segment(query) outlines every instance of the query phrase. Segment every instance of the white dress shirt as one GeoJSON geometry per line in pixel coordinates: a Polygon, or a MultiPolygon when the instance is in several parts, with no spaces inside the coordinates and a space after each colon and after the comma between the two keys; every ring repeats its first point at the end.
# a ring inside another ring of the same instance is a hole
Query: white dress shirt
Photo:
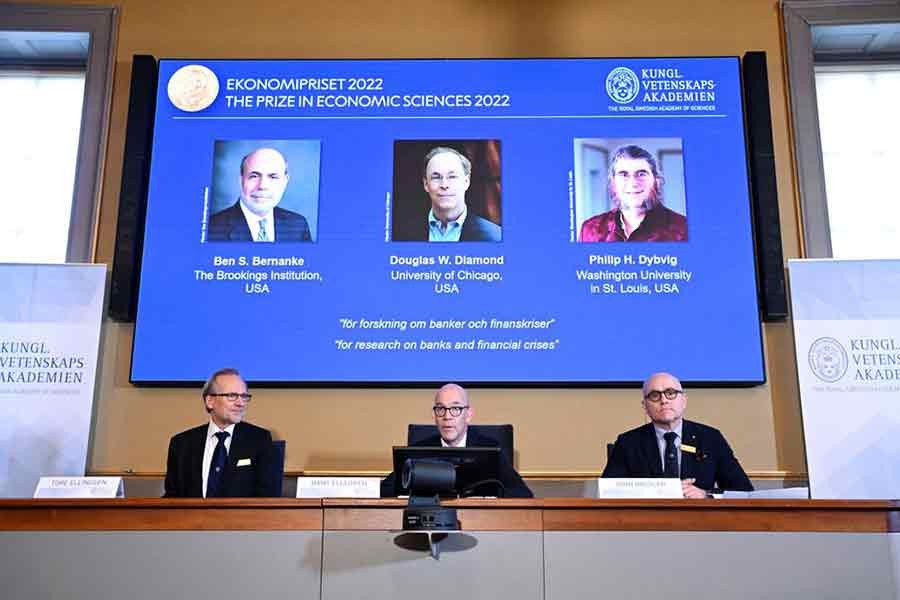
{"type": "Polygon", "coordinates": [[[446,442],[442,437],[441,442],[442,447],[466,447],[467,433],[466,433],[459,439],[458,443],[452,446],[446,442]]]}
{"type": "Polygon", "coordinates": [[[265,228],[266,234],[266,239],[264,242],[275,242],[274,216],[274,212],[270,211],[266,216],[261,217],[252,212],[244,205],[242,200],[240,206],[250,231],[252,240],[259,241],[260,224],[262,219],[266,219],[266,224],[265,228]]]}

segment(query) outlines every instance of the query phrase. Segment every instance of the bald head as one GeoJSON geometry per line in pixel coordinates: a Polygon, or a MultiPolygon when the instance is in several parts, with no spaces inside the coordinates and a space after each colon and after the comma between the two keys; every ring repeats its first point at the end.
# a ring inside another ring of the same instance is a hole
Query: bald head
{"type": "Polygon", "coordinates": [[[652,374],[644,383],[642,389],[642,405],[646,413],[653,423],[660,428],[670,430],[677,427],[681,423],[687,402],[687,396],[684,392],[680,381],[674,376],[665,372],[661,372],[652,374]]]}
{"type": "Polygon", "coordinates": [[[468,404],[468,396],[466,390],[457,384],[453,383],[448,383],[439,388],[435,395],[435,403],[442,399],[446,400],[455,399],[461,400],[464,404],[468,404]]]}
{"type": "Polygon", "coordinates": [[[274,165],[279,166],[285,175],[288,173],[287,162],[283,155],[278,150],[271,148],[259,148],[249,153],[242,158],[240,165],[240,172],[243,176],[248,169],[248,162],[252,162],[261,161],[266,163],[270,162],[274,165]]]}
{"type": "Polygon", "coordinates": [[[432,408],[434,416],[435,424],[444,442],[452,446],[458,445],[462,443],[473,414],[466,390],[457,384],[450,383],[441,387],[435,395],[432,408]],[[458,415],[452,415],[455,411],[458,415]]]}
{"type": "Polygon", "coordinates": [[[677,389],[682,389],[680,380],[672,374],[665,372],[658,372],[650,375],[644,382],[642,388],[643,395],[646,396],[649,390],[653,389],[652,384],[664,382],[667,384],[672,384],[671,386],[667,385],[667,387],[673,387],[677,389]]]}

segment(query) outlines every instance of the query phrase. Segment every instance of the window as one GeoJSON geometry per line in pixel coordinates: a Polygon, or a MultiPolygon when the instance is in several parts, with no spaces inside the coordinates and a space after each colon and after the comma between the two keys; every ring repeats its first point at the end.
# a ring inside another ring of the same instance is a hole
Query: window
{"type": "MultiPolygon", "coordinates": [[[[861,235],[873,238],[884,233],[892,214],[871,215],[864,225],[854,221],[867,206],[858,187],[852,193],[853,199],[848,202],[850,167],[859,167],[864,153],[884,167],[884,159],[875,148],[882,148],[895,136],[888,131],[897,119],[892,108],[887,114],[887,119],[874,129],[876,137],[856,148],[840,147],[844,144],[859,144],[859,140],[839,137],[860,122],[860,132],[871,129],[870,103],[886,105],[889,100],[871,97],[872,83],[866,83],[866,93],[859,90],[828,99],[822,86],[838,89],[838,72],[864,78],[859,68],[876,62],[900,64],[900,3],[877,0],[857,0],[842,2],[831,0],[782,0],[789,85],[794,147],[799,187],[803,240],[803,256],[809,258],[880,256],[899,256],[900,252],[892,248],[886,253],[870,239],[862,239],[862,246],[851,246],[861,235]],[[851,150],[866,150],[856,153],[855,163],[840,164],[838,154],[848,154],[851,150]],[[832,225],[837,247],[832,249],[832,225]],[[819,76],[827,76],[829,81],[819,83],[819,76]],[[829,112],[830,116],[819,115],[820,109],[829,112]]],[[[894,204],[900,200],[895,192],[884,186],[882,194],[893,194],[894,204]]],[[[885,173],[897,168],[895,161],[885,173]]]]}
{"type": "Polygon", "coordinates": [[[0,71],[0,131],[4,132],[0,142],[0,178],[5,184],[0,198],[0,262],[66,262],[69,231],[82,114],[85,76],[83,71],[66,73],[52,72],[0,71]]]}
{"type": "Polygon", "coordinates": [[[111,91],[117,12],[115,8],[104,8],[0,4],[0,120],[0,179],[5,185],[0,199],[0,261],[48,261],[89,262],[93,260],[101,174],[108,124],[107,110],[111,91]],[[68,210],[46,212],[48,190],[67,189],[68,210]],[[49,162],[70,151],[73,144],[77,152],[69,167],[59,169],[49,162]],[[49,249],[35,250],[37,241],[51,235],[51,231],[65,231],[63,238],[55,238],[49,249]],[[9,219],[32,215],[36,211],[40,218],[37,224],[9,224],[9,219]],[[47,92],[53,103],[33,100],[35,91],[47,92]],[[41,136],[51,131],[59,138],[48,144],[41,136]],[[78,113],[73,127],[67,124],[72,112],[78,113]],[[31,114],[38,114],[37,120],[29,120],[31,114]],[[10,156],[21,162],[7,162],[10,156]],[[68,97],[79,98],[70,104],[68,97]]]}
{"type": "Polygon", "coordinates": [[[817,66],[815,78],[832,255],[836,258],[900,258],[900,188],[896,180],[896,173],[900,166],[900,119],[897,114],[900,103],[900,66],[817,66]]]}

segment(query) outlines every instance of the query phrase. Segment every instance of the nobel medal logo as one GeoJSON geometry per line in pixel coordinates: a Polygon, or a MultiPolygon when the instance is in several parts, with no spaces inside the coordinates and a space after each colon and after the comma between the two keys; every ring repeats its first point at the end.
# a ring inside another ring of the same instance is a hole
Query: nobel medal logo
{"type": "Polygon", "coordinates": [[[824,337],[816,340],[811,344],[809,352],[809,362],[812,372],[821,380],[828,383],[835,383],[843,377],[847,370],[849,363],[847,352],[835,338],[824,337]]]}
{"type": "Polygon", "coordinates": [[[187,65],[177,70],[169,80],[167,88],[168,96],[173,105],[183,111],[190,112],[198,112],[210,106],[217,97],[219,90],[219,83],[215,74],[207,67],[200,65],[187,65]]]}
{"type": "Polygon", "coordinates": [[[622,104],[626,104],[631,102],[637,97],[640,87],[640,83],[638,78],[634,71],[626,67],[618,67],[611,71],[606,78],[606,91],[610,98],[617,103],[622,104]]]}

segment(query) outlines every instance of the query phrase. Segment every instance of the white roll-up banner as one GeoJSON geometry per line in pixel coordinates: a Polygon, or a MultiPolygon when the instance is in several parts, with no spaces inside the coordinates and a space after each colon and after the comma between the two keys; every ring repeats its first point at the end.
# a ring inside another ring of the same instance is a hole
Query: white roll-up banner
{"type": "Polygon", "coordinates": [[[0,497],[31,497],[41,475],[81,476],[85,474],[98,356],[106,273],[106,266],[84,264],[56,265],[0,264],[0,422],[0,497]]]}
{"type": "Polygon", "coordinates": [[[790,260],[789,265],[796,353],[811,497],[815,499],[900,499],[900,260],[790,260]]]}

